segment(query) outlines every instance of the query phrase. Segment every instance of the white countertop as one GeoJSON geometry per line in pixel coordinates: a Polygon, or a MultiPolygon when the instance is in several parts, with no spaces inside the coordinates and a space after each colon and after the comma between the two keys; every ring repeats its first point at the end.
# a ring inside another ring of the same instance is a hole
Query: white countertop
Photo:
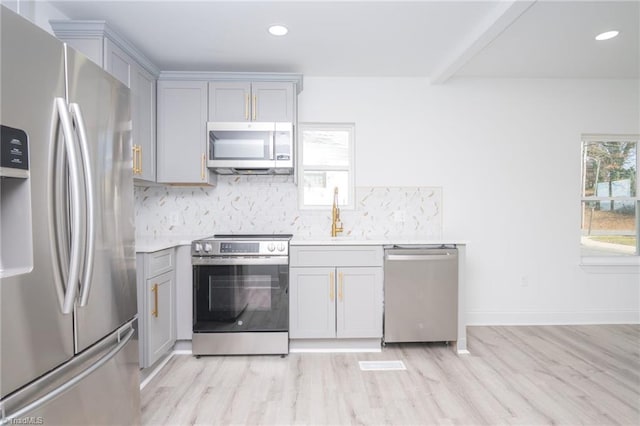
{"type": "Polygon", "coordinates": [[[294,246],[311,245],[439,245],[448,244],[465,245],[468,241],[457,239],[451,239],[420,237],[411,237],[373,236],[369,237],[349,236],[327,237],[310,236],[306,237],[302,236],[294,236],[289,244],[294,246]]]}
{"type": "MultiPolygon", "coordinates": [[[[340,236],[336,237],[324,236],[294,236],[290,243],[293,246],[326,245],[437,245],[448,244],[465,245],[468,241],[457,239],[437,239],[425,237],[400,237],[378,236],[365,237],[353,236],[340,236]]],[[[176,236],[152,237],[141,237],[136,239],[136,253],[147,253],[154,252],[177,246],[186,245],[190,245],[193,240],[201,239],[207,237],[200,235],[180,235],[176,236]]]]}
{"type": "Polygon", "coordinates": [[[204,238],[202,235],[179,235],[175,236],[151,237],[141,237],[136,239],[135,247],[137,253],[149,253],[158,251],[173,247],[185,245],[190,245],[193,240],[204,238]]]}

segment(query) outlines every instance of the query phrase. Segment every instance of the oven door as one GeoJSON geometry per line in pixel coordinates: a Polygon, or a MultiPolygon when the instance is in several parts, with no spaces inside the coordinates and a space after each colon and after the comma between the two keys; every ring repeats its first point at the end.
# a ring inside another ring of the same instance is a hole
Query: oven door
{"type": "Polygon", "coordinates": [[[288,258],[268,257],[270,258],[200,258],[193,266],[194,283],[193,302],[193,333],[222,332],[263,332],[288,331],[289,315],[288,286],[289,281],[288,258]]]}

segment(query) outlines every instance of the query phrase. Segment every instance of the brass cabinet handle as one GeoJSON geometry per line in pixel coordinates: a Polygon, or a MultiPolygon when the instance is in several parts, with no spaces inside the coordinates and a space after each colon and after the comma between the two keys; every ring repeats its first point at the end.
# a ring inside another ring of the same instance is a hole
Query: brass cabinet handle
{"type": "Polygon", "coordinates": [[[152,292],[154,293],[154,309],[151,313],[156,319],[158,316],[158,285],[159,284],[155,283],[152,288],[152,292]]]}
{"type": "Polygon", "coordinates": [[[139,145],[134,145],[132,146],[133,156],[133,171],[134,175],[138,175],[142,174],[142,147],[139,145]]]}
{"type": "Polygon", "coordinates": [[[343,300],[343,285],[344,277],[343,272],[339,272],[338,276],[339,276],[338,298],[340,302],[341,301],[343,300]]]}
{"type": "Polygon", "coordinates": [[[206,158],[204,152],[201,156],[201,180],[204,181],[205,179],[205,168],[206,158]]]}
{"type": "Polygon", "coordinates": [[[255,120],[256,120],[257,101],[257,95],[255,95],[253,96],[252,113],[252,119],[255,120]]]}
{"type": "Polygon", "coordinates": [[[132,148],[132,154],[133,160],[132,158],[133,168],[133,174],[136,175],[138,174],[137,165],[138,164],[137,157],[137,145],[133,145],[132,148]]]}
{"type": "Polygon", "coordinates": [[[329,283],[330,283],[329,288],[330,292],[329,293],[330,297],[330,301],[333,302],[335,298],[334,290],[335,286],[334,279],[334,273],[332,272],[330,272],[330,276],[329,283]]]}
{"type": "Polygon", "coordinates": [[[138,157],[139,165],[138,170],[139,174],[142,174],[143,172],[143,165],[142,154],[143,156],[142,150],[142,146],[140,145],[138,145],[138,157]]]}
{"type": "Polygon", "coordinates": [[[249,120],[249,108],[250,96],[248,92],[245,97],[245,120],[249,120]]]}

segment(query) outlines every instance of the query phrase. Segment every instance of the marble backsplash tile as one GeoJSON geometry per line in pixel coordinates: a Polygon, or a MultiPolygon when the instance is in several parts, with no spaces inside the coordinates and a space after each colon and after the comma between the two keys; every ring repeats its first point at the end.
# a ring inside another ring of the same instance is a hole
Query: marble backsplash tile
{"type": "MultiPolygon", "coordinates": [[[[316,237],[329,235],[331,226],[331,209],[321,210],[299,210],[297,202],[297,189],[291,176],[219,176],[217,188],[163,186],[135,187],[135,213],[137,238],[173,235],[211,235],[215,233],[292,233],[298,236],[316,237]]],[[[440,238],[442,234],[442,189],[438,187],[357,187],[355,210],[342,209],[341,214],[345,234],[361,237],[378,237],[383,236],[440,238]]]]}

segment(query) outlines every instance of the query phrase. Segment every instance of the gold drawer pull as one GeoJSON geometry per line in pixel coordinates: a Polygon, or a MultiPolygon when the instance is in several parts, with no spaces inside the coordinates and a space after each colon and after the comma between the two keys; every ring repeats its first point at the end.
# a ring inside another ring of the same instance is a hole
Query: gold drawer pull
{"type": "Polygon", "coordinates": [[[332,272],[330,272],[330,281],[329,279],[330,284],[329,288],[330,290],[329,295],[330,293],[330,301],[333,302],[335,298],[334,287],[335,289],[334,277],[334,273],[332,272]]]}
{"type": "Polygon", "coordinates": [[[158,285],[156,282],[153,286],[152,291],[154,294],[154,310],[150,313],[156,318],[157,318],[159,313],[158,306],[158,285]]]}

